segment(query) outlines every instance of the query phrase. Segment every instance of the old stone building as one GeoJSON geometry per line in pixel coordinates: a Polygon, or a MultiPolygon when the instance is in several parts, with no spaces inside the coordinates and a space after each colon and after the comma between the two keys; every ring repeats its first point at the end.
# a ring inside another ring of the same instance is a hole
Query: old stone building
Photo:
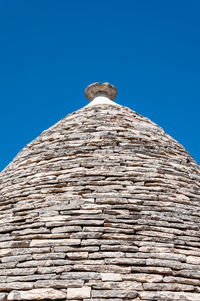
{"type": "Polygon", "coordinates": [[[25,147],[0,175],[0,300],[68,300],[99,301],[150,300],[159,301],[181,300],[200,301],[200,168],[182,146],[169,136],[158,126],[146,118],[112,101],[116,95],[116,90],[112,85],[96,83],[88,87],[85,92],[88,99],[92,100],[89,105],[69,115],[49,129],[45,131],[31,143],[25,147]]]}

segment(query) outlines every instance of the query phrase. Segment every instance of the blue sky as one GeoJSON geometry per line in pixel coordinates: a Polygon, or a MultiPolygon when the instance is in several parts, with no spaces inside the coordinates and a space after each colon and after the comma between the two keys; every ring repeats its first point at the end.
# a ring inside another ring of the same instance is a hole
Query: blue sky
{"type": "Polygon", "coordinates": [[[117,102],[128,107],[149,118],[161,126],[170,135],[184,145],[187,151],[200,163],[200,128],[199,124],[200,102],[200,1],[168,0],[159,1],[150,0],[75,0],[71,1],[63,0],[0,0],[0,139],[1,143],[0,152],[0,171],[6,166],[26,144],[30,142],[46,129],[68,114],[86,105],[88,102],[83,93],[86,86],[91,83],[98,81],[103,82],[107,81],[115,85],[118,90],[117,102]]]}

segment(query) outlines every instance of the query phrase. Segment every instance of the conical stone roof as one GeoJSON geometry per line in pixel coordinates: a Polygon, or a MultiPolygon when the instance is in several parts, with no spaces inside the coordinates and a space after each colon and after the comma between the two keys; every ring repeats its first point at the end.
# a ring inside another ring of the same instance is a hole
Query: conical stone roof
{"type": "Polygon", "coordinates": [[[200,168],[182,146],[163,131],[159,126],[128,108],[111,104],[105,101],[97,101],[96,105],[87,106],[67,116],[26,146],[0,175],[0,300],[76,300],[93,301],[152,300],[200,300],[200,233],[199,229],[200,205],[200,168]]]}

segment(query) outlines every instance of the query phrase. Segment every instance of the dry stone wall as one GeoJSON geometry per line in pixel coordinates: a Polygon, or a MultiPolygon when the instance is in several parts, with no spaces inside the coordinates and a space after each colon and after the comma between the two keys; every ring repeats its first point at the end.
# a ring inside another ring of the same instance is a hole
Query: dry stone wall
{"type": "Polygon", "coordinates": [[[120,106],[99,105],[82,109],[71,114],[43,133],[23,149],[13,161],[0,175],[0,300],[81,300],[85,301],[162,300],[181,300],[200,301],[200,229],[200,168],[182,146],[165,133],[162,129],[152,122],[127,108],[120,106]]]}

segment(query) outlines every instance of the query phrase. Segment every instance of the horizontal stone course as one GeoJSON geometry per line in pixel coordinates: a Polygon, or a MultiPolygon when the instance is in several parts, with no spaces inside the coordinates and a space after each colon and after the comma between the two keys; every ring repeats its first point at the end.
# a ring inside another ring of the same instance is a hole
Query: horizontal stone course
{"type": "Polygon", "coordinates": [[[50,239],[46,240],[40,239],[42,240],[35,240],[31,241],[30,246],[31,247],[37,247],[54,246],[60,246],[64,245],[62,246],[69,245],[78,245],[82,242],[78,239],[66,239],[58,240],[60,239],[52,240],[50,239]]]}
{"type": "Polygon", "coordinates": [[[33,289],[29,291],[11,291],[8,296],[8,300],[43,300],[47,299],[52,300],[62,300],[66,299],[66,294],[58,290],[57,290],[50,288],[43,288],[41,289],[33,289]]]}

